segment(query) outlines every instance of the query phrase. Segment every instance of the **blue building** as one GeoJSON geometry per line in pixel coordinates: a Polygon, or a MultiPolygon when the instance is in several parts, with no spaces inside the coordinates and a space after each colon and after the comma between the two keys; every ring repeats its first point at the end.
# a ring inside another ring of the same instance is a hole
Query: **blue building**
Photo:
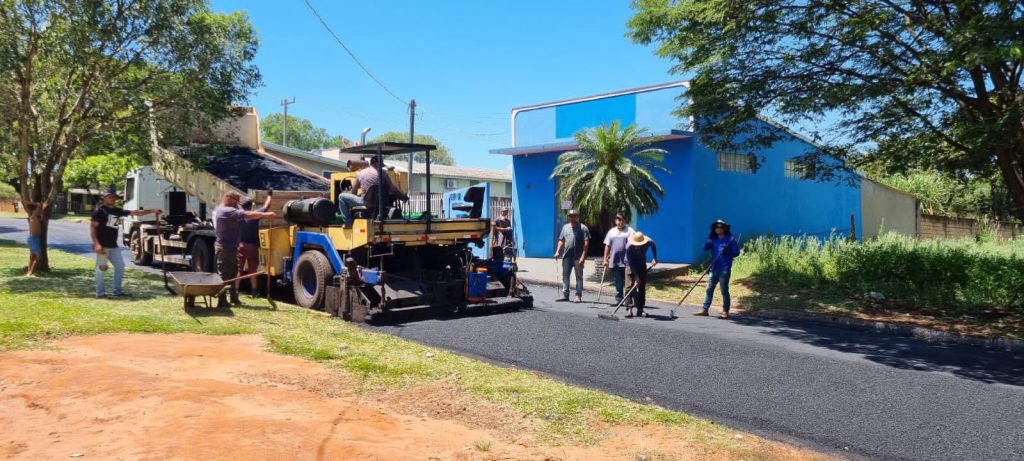
{"type": "MultiPolygon", "coordinates": [[[[520,254],[529,257],[549,257],[554,253],[557,231],[565,221],[564,210],[573,204],[557,202],[556,181],[549,179],[560,154],[575,149],[573,135],[581,130],[619,121],[623,126],[634,123],[648,130],[656,141],[653,146],[669,151],[664,164],[672,173],[657,175],[665,191],[658,214],[645,218],[634,216],[633,227],[657,240],[660,260],[667,262],[692,263],[703,259],[702,246],[712,221],[722,218],[731,224],[735,235],[742,234],[744,238],[767,234],[811,234],[826,236],[833,232],[849,235],[853,223],[861,230],[861,193],[857,185],[816,182],[802,178],[800,167],[790,160],[814,148],[809,142],[795,136],[760,153],[761,165],[754,172],[748,156],[715,152],[698,142],[690,121],[679,119],[671,113],[684,101],[687,82],[674,82],[587,97],[521,107],[512,110],[513,147],[493,150],[492,154],[511,155],[513,167],[513,199],[515,235],[520,254]]],[[[602,250],[603,235],[593,235],[592,254],[597,256],[602,250]]]]}

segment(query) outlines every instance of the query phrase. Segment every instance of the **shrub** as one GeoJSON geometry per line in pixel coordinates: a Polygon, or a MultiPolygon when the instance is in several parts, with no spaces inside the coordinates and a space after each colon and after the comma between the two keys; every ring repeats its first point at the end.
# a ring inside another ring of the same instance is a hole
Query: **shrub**
{"type": "Polygon", "coordinates": [[[921,305],[937,305],[953,307],[991,307],[1024,308],[1024,241],[995,241],[979,242],[972,238],[959,240],[923,240],[892,233],[861,243],[833,237],[824,240],[813,237],[759,237],[747,242],[737,264],[748,272],[768,280],[794,287],[818,287],[831,284],[855,293],[881,292],[888,297],[921,305]]]}

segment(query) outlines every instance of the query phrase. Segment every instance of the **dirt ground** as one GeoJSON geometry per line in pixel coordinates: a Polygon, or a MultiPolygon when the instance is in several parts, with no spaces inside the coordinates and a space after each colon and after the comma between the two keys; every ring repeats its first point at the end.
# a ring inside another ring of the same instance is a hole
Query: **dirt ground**
{"type": "MultiPolygon", "coordinates": [[[[115,334],[59,340],[56,350],[0,352],[0,459],[290,459],[373,460],[549,460],[719,459],[723,457],[665,429],[609,428],[609,437],[593,447],[552,447],[534,443],[528,421],[506,409],[488,406],[444,388],[366,395],[355,394],[343,379],[315,363],[265,352],[262,339],[254,336],[152,335],[115,334]]],[[[803,458],[809,453],[761,440],[756,443],[778,459],[803,458]]]]}

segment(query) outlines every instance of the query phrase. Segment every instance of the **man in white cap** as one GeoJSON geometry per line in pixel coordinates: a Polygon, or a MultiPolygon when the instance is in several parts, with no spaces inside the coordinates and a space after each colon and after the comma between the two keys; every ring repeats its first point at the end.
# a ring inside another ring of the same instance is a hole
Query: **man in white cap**
{"type": "Polygon", "coordinates": [[[106,298],[105,289],[104,273],[108,268],[108,263],[114,266],[114,271],[111,297],[117,297],[126,296],[122,289],[122,283],[124,268],[124,263],[121,250],[118,246],[119,234],[118,218],[129,215],[138,216],[163,213],[160,209],[144,209],[128,211],[116,206],[116,201],[119,197],[114,188],[110,187],[102,197],[103,203],[95,209],[91,216],[90,231],[94,252],[98,255],[94,274],[96,294],[96,298],[106,298]]]}

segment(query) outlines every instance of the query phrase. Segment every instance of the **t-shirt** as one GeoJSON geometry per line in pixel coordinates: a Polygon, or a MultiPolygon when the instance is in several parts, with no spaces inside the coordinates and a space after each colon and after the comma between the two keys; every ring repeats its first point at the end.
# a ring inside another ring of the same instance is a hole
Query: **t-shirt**
{"type": "Polygon", "coordinates": [[[244,219],[245,211],[234,207],[230,207],[221,205],[214,210],[215,232],[216,238],[215,245],[224,248],[237,248],[239,244],[240,234],[240,224],[244,219]]]}
{"type": "Polygon", "coordinates": [[[647,251],[649,248],[654,259],[657,259],[657,250],[656,245],[652,239],[643,245],[629,245],[627,249],[627,261],[632,270],[636,271],[641,270],[646,267],[647,259],[647,251]]]}
{"type": "MultiPolygon", "coordinates": [[[[259,220],[247,220],[243,219],[239,224],[240,230],[240,242],[251,245],[259,245],[259,237],[258,233],[260,224],[259,220]]],[[[265,207],[259,207],[252,211],[261,212],[267,211],[265,207]]]]}
{"type": "Polygon", "coordinates": [[[129,215],[129,212],[117,207],[98,206],[91,215],[91,221],[99,224],[96,232],[98,241],[103,248],[117,248],[120,231],[117,220],[121,217],[129,215]]]}
{"type": "Polygon", "coordinates": [[[626,249],[628,245],[628,239],[635,231],[627,225],[624,229],[620,230],[615,226],[607,233],[603,243],[610,248],[609,257],[609,267],[617,268],[620,267],[626,267],[626,249]]]}
{"type": "Polygon", "coordinates": [[[580,224],[574,227],[572,224],[565,224],[562,229],[559,236],[559,240],[564,240],[562,259],[571,257],[575,259],[582,257],[583,247],[586,242],[590,240],[591,236],[586,225],[580,224]]]}
{"type": "Polygon", "coordinates": [[[503,230],[497,231],[497,243],[503,246],[512,246],[512,235],[511,223],[509,219],[499,217],[494,222],[494,228],[503,228],[503,230]]]}
{"type": "MultiPolygon", "coordinates": [[[[363,195],[372,186],[377,185],[381,185],[376,167],[371,166],[362,169],[357,173],[355,186],[362,190],[363,195]]],[[[386,187],[388,188],[389,194],[396,194],[401,193],[391,181],[385,170],[385,177],[386,187]]],[[[378,187],[378,189],[384,189],[384,187],[378,187]]],[[[383,191],[378,191],[379,193],[383,191]]]]}

